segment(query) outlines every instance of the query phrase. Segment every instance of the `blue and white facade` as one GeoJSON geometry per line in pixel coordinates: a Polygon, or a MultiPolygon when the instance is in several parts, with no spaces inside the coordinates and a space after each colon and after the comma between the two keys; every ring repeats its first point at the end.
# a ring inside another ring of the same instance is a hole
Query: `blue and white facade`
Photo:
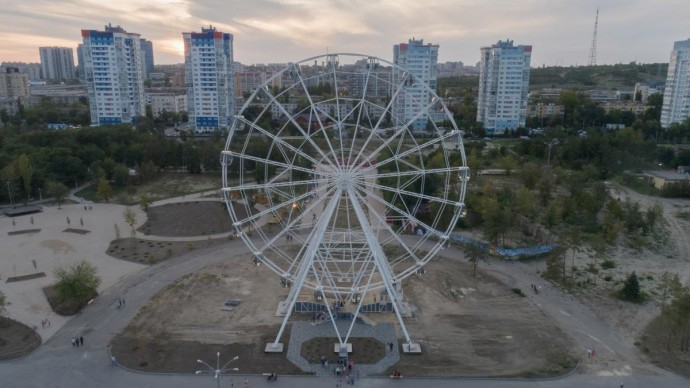
{"type": "Polygon", "coordinates": [[[525,125],[527,105],[532,45],[514,45],[512,40],[505,40],[488,47],[481,47],[481,53],[477,121],[483,123],[487,134],[501,134],[508,130],[512,130],[525,125]]]}
{"type": "MultiPolygon", "coordinates": [[[[403,90],[398,93],[392,109],[395,126],[402,126],[411,122],[411,128],[416,132],[425,131],[428,120],[435,120],[434,116],[430,118],[428,107],[431,102],[432,96],[430,91],[437,92],[437,66],[439,45],[429,44],[424,44],[423,38],[419,40],[411,39],[406,43],[396,44],[393,48],[393,62],[402,69],[393,69],[392,80],[392,85],[403,85],[403,90]]],[[[392,91],[392,95],[396,95],[396,91],[392,91]]]]}
{"type": "Polygon", "coordinates": [[[185,56],[185,74],[187,91],[188,111],[190,123],[197,133],[205,133],[227,128],[231,125],[235,109],[235,84],[233,60],[233,38],[232,34],[220,32],[211,26],[210,28],[202,28],[202,32],[183,33],[185,56]]]}
{"type": "Polygon", "coordinates": [[[137,117],[145,116],[144,69],[141,52],[140,38],[139,34],[128,33],[120,27],[105,26],[105,31],[89,30],[82,30],[82,52],[84,60],[84,74],[88,88],[91,121],[92,125],[107,125],[136,122],[137,117]]]}
{"type": "Polygon", "coordinates": [[[683,41],[676,41],[670,58],[666,82],[664,92],[662,109],[660,122],[662,128],[667,128],[673,123],[681,122],[690,117],[690,39],[683,41]]]}

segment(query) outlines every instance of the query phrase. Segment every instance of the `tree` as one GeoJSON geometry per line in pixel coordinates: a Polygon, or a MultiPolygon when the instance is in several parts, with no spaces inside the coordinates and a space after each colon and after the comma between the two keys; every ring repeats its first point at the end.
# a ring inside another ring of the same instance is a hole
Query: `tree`
{"type": "Polygon", "coordinates": [[[638,303],[642,301],[642,294],[640,288],[639,280],[634,270],[628,277],[625,282],[623,287],[620,292],[620,297],[625,300],[638,303]]]}
{"type": "Polygon", "coordinates": [[[60,208],[62,202],[69,192],[68,187],[62,183],[49,181],[46,187],[46,194],[51,197],[55,198],[55,199],[58,204],[58,208],[60,208]]]}
{"type": "Polygon", "coordinates": [[[124,218],[126,223],[130,226],[132,238],[134,238],[136,232],[134,227],[137,222],[137,218],[136,214],[132,209],[128,207],[124,212],[124,218]]]}
{"type": "Polygon", "coordinates": [[[108,202],[112,195],[113,191],[112,187],[110,185],[107,180],[103,179],[99,179],[97,185],[97,192],[100,197],[107,202],[108,202]]]}
{"type": "Polygon", "coordinates": [[[140,205],[141,207],[144,211],[148,211],[149,206],[151,205],[152,201],[151,197],[146,194],[142,194],[140,198],[140,205]]]}
{"type": "Polygon", "coordinates": [[[31,183],[33,175],[33,169],[30,160],[26,154],[21,154],[16,161],[16,170],[18,174],[22,181],[22,186],[27,199],[28,200],[30,199],[31,189],[31,183]]]}
{"type": "Polygon", "coordinates": [[[97,274],[97,268],[92,264],[83,259],[82,260],[67,267],[60,266],[55,269],[54,274],[57,280],[55,287],[60,299],[73,301],[80,305],[84,305],[97,294],[97,289],[101,283],[101,279],[97,274]]]}
{"type": "Polygon", "coordinates": [[[465,255],[470,263],[472,264],[473,272],[473,277],[476,277],[476,271],[480,261],[486,261],[488,254],[486,249],[480,246],[471,243],[465,244],[465,255]]]}
{"type": "Polygon", "coordinates": [[[678,274],[672,274],[668,272],[664,272],[661,276],[661,278],[657,286],[659,304],[661,309],[661,315],[663,321],[667,306],[673,301],[675,295],[677,295],[679,290],[683,287],[678,274]]]}
{"type": "Polygon", "coordinates": [[[10,304],[9,303],[6,298],[6,296],[0,289],[0,315],[3,315],[6,311],[6,306],[10,304]]]}

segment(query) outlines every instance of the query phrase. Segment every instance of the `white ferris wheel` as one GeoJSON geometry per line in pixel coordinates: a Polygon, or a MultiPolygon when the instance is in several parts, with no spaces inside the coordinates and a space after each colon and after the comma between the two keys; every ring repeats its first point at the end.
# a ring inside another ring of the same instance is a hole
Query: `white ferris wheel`
{"type": "Polygon", "coordinates": [[[386,311],[395,313],[408,346],[414,346],[402,319],[409,308],[402,298],[401,283],[408,276],[426,271],[425,266],[447,242],[451,230],[464,212],[464,198],[469,174],[460,132],[450,112],[429,86],[409,72],[383,60],[369,56],[342,53],[320,56],[289,64],[257,88],[236,115],[221,156],[224,197],[236,231],[253,254],[254,261],[270,268],[290,290],[287,299],[279,304],[284,320],[274,342],[267,345],[267,351],[282,351],[281,337],[291,314],[296,311],[314,311],[332,323],[341,346],[348,341],[356,318],[363,312],[386,311]],[[339,331],[334,320],[346,313],[352,321],[347,332],[339,331]]]}

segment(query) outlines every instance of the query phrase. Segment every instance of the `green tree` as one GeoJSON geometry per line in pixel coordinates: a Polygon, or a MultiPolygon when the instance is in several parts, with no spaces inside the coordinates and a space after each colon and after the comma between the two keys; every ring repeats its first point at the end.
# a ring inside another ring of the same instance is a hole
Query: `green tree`
{"type": "Polygon", "coordinates": [[[108,202],[111,197],[113,193],[113,190],[111,186],[106,179],[99,179],[97,185],[97,193],[104,201],[108,202]]]}
{"type": "Polygon", "coordinates": [[[113,180],[114,186],[118,188],[122,188],[126,186],[129,182],[130,175],[129,174],[129,170],[126,166],[121,164],[118,164],[114,167],[112,176],[113,180]]]}
{"type": "Polygon", "coordinates": [[[152,202],[152,200],[150,196],[146,194],[142,194],[140,197],[140,204],[141,208],[145,211],[148,211],[148,209],[152,202]]]}
{"type": "Polygon", "coordinates": [[[49,197],[53,197],[58,204],[58,208],[60,208],[62,202],[69,192],[68,187],[62,183],[58,182],[48,181],[46,188],[46,193],[49,197]]]}
{"type": "Polygon", "coordinates": [[[128,207],[124,212],[123,217],[124,215],[125,222],[130,226],[131,230],[131,235],[133,239],[134,237],[136,232],[134,227],[137,222],[137,218],[136,214],[132,209],[128,207]]]}
{"type": "Polygon", "coordinates": [[[469,243],[464,246],[465,255],[469,262],[472,266],[473,272],[473,277],[476,277],[476,273],[478,266],[481,261],[486,262],[488,255],[487,249],[481,247],[471,243],[469,243]]]}
{"type": "Polygon", "coordinates": [[[6,306],[9,305],[9,302],[8,302],[5,294],[0,290],[0,315],[4,315],[6,312],[6,306]]]}
{"type": "Polygon", "coordinates": [[[678,274],[672,274],[668,272],[664,272],[661,276],[660,280],[657,286],[658,298],[658,302],[661,309],[661,316],[663,321],[668,305],[673,301],[674,297],[678,295],[679,290],[683,287],[678,274]]]}
{"type": "Polygon", "coordinates": [[[638,303],[642,301],[642,293],[640,287],[639,280],[634,270],[628,277],[625,282],[623,287],[620,292],[620,297],[625,300],[638,303]]]}
{"type": "Polygon", "coordinates": [[[30,160],[26,154],[21,154],[17,159],[15,163],[17,172],[22,181],[22,186],[28,202],[30,198],[31,192],[31,185],[33,174],[33,169],[30,160]]]}
{"type": "Polygon", "coordinates": [[[82,260],[67,267],[60,266],[55,269],[54,274],[57,280],[55,287],[58,294],[62,300],[73,301],[80,305],[84,305],[97,294],[97,289],[101,283],[101,279],[97,274],[97,268],[92,264],[82,259],[82,260]]]}

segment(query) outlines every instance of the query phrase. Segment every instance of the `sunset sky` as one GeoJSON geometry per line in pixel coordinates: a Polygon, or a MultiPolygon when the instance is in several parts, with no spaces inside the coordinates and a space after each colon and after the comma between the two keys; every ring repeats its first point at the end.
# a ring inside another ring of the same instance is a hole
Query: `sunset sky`
{"type": "Polygon", "coordinates": [[[0,61],[39,61],[38,46],[59,46],[76,47],[80,40],[80,29],[103,29],[104,24],[120,25],[129,32],[136,32],[153,42],[156,64],[183,63],[181,31],[199,31],[202,26],[213,25],[222,31],[234,34],[234,59],[245,64],[294,61],[328,52],[351,52],[372,55],[391,61],[393,45],[414,37],[440,45],[439,62],[459,61],[474,65],[479,59],[479,48],[509,38],[520,44],[533,44],[532,65],[585,65],[588,61],[596,10],[600,6],[597,64],[640,62],[668,62],[674,40],[690,39],[690,4],[685,0],[362,0],[47,0],[22,1],[0,0],[0,61]]]}

